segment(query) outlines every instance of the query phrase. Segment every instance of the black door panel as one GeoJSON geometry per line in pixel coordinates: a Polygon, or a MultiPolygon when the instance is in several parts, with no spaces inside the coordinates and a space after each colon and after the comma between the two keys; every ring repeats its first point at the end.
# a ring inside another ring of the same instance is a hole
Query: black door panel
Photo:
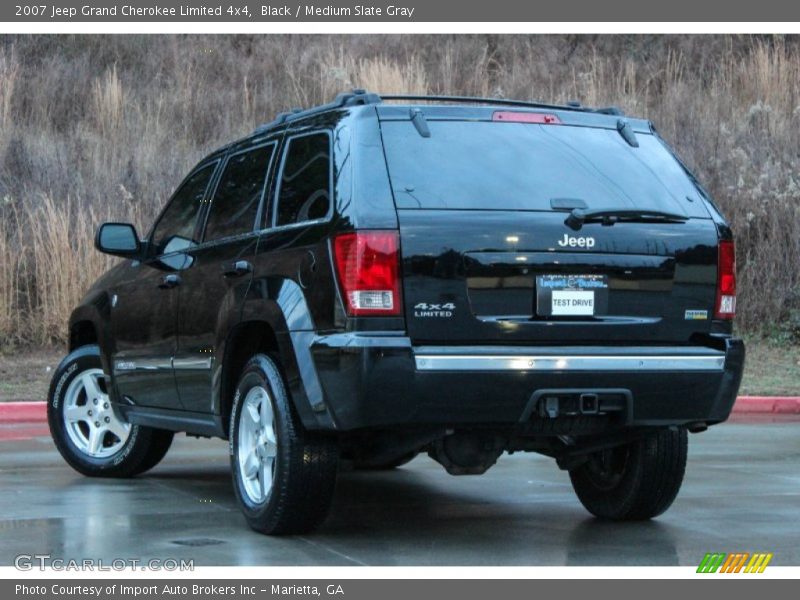
{"type": "Polygon", "coordinates": [[[178,288],[164,288],[162,281],[169,273],[151,264],[140,264],[130,267],[123,282],[114,288],[112,296],[111,325],[116,347],[112,362],[116,386],[121,398],[128,402],[143,406],[170,408],[180,407],[174,380],[171,361],[175,351],[177,330],[176,323],[178,300],[178,288]]]}
{"type": "Polygon", "coordinates": [[[183,283],[183,273],[193,265],[194,257],[186,252],[197,245],[197,228],[202,206],[217,165],[216,160],[198,168],[184,180],[159,217],[149,239],[149,257],[142,263],[132,262],[128,272],[112,297],[111,321],[117,344],[112,363],[117,389],[124,401],[144,406],[177,409],[182,407],[175,383],[172,363],[177,347],[179,293],[183,283]]]}

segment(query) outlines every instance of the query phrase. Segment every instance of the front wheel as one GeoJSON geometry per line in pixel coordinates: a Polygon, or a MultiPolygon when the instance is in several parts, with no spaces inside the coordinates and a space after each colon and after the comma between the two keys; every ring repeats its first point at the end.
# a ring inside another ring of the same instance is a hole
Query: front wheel
{"type": "Polygon", "coordinates": [[[77,349],[68,355],[57,368],[51,382],[47,408],[48,424],[57,449],[68,464],[85,476],[128,477],[139,474],[155,466],[167,453],[173,437],[173,432],[130,424],[118,416],[112,405],[97,345],[89,345],[77,349]]]}
{"type": "Polygon", "coordinates": [[[266,355],[259,354],[250,359],[243,370],[236,390],[232,409],[229,440],[234,491],[247,522],[253,530],[272,535],[305,533],[317,527],[325,518],[332,501],[338,465],[338,443],[329,436],[304,429],[292,405],[276,363],[266,355]]]}
{"type": "Polygon", "coordinates": [[[570,472],[571,481],[578,498],[586,509],[597,517],[614,520],[645,520],[658,516],[668,509],[676,497],[683,481],[687,457],[687,433],[685,428],[664,428],[632,443],[591,454],[586,462],[570,472]]]}

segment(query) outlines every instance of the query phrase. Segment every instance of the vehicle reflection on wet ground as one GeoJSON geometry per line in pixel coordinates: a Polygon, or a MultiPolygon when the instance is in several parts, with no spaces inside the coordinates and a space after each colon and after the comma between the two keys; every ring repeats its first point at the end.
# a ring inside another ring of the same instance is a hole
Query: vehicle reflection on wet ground
{"type": "Polygon", "coordinates": [[[331,516],[318,532],[300,537],[270,538],[249,531],[235,503],[230,481],[227,443],[217,440],[197,440],[179,436],[164,462],[145,476],[130,480],[86,479],[68,468],[41,429],[17,427],[15,434],[0,437],[0,565],[11,565],[18,554],[45,554],[64,559],[193,559],[197,565],[697,565],[706,552],[762,551],[774,553],[773,565],[800,564],[800,526],[796,517],[800,499],[800,421],[780,418],[774,422],[725,424],[691,437],[686,483],[671,510],[650,522],[614,523],[593,520],[577,501],[566,475],[548,458],[522,454],[504,457],[483,477],[451,477],[425,455],[392,472],[342,471],[331,516]]]}

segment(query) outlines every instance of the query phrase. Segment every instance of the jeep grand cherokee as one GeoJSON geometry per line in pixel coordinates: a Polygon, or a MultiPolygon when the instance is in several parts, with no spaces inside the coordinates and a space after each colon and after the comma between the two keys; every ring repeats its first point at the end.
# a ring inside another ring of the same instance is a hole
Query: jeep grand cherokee
{"type": "Polygon", "coordinates": [[[105,223],[94,240],[99,251],[125,258],[95,283],[69,319],[70,352],[56,372],[49,392],[49,421],[56,444],[68,463],[85,475],[127,477],[152,469],[165,455],[175,432],[228,439],[234,490],[249,525],[270,534],[305,532],[321,523],[330,505],[339,463],[344,459],[359,468],[393,468],[424,452],[453,475],[482,474],[505,452],[536,452],[553,458],[568,474],[579,499],[594,516],[611,519],[649,519],[668,509],[684,478],[688,432],[699,432],[728,418],[741,380],[745,347],[731,332],[736,300],[733,234],[709,196],[646,120],[625,117],[619,110],[457,97],[385,97],[355,89],[320,107],[288,113],[208,155],[186,176],[144,239],[129,224],[105,223]]]}

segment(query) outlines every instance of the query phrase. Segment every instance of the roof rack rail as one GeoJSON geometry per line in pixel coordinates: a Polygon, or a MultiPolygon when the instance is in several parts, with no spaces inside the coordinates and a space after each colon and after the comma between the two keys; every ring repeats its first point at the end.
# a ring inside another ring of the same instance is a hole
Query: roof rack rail
{"type": "Polygon", "coordinates": [[[605,107],[594,109],[594,112],[606,115],[619,116],[625,116],[624,111],[618,107],[614,106],[605,107]]]}
{"type": "Polygon", "coordinates": [[[588,108],[578,104],[561,105],[532,101],[525,101],[500,98],[489,98],[462,96],[432,95],[381,95],[381,99],[385,101],[415,101],[449,103],[491,104],[505,106],[512,106],[538,108],[542,108],[554,110],[567,110],[585,112],[595,112],[594,109],[588,108]]]}
{"type": "Polygon", "coordinates": [[[333,101],[321,105],[306,109],[294,109],[289,112],[282,112],[277,115],[274,120],[259,126],[255,129],[254,133],[261,133],[273,128],[284,123],[292,121],[328,111],[333,109],[351,106],[373,104],[381,102],[381,97],[376,94],[367,92],[366,90],[357,88],[349,92],[341,93],[337,95],[333,101]]]}
{"type": "Polygon", "coordinates": [[[500,98],[492,98],[440,95],[380,95],[356,88],[349,92],[338,94],[333,101],[317,106],[306,109],[295,108],[290,111],[281,112],[271,121],[257,127],[254,132],[256,134],[265,132],[282,124],[335,109],[350,106],[376,104],[386,101],[486,104],[492,105],[522,107],[589,112],[617,116],[624,116],[623,112],[618,107],[609,107],[597,109],[586,107],[575,101],[562,105],[531,101],[525,101],[500,98]]]}

